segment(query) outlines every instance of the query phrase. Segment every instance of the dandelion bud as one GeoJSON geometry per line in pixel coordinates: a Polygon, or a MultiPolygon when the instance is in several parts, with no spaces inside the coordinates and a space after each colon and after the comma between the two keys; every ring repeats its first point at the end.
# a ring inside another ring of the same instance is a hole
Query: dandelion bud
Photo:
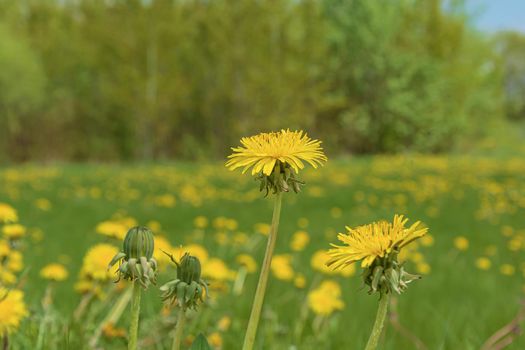
{"type": "Polygon", "coordinates": [[[191,283],[191,281],[199,281],[201,277],[201,265],[199,260],[197,257],[189,255],[190,254],[185,254],[181,259],[179,266],[177,268],[177,276],[180,276],[181,280],[187,283],[191,283]]]}
{"type": "Polygon", "coordinates": [[[177,267],[177,279],[168,282],[160,287],[161,297],[164,302],[171,304],[178,304],[182,309],[190,308],[195,309],[198,305],[198,301],[203,302],[204,294],[204,290],[208,294],[206,282],[201,279],[201,265],[199,259],[186,253],[180,260],[180,262],[175,261],[172,255],[168,255],[177,267]]]}
{"type": "Polygon", "coordinates": [[[152,231],[146,227],[132,227],[128,232],[125,237],[123,245],[123,252],[130,258],[140,259],[140,257],[144,257],[148,260],[152,258],[154,249],[154,240],[152,231]]]}
{"type": "Polygon", "coordinates": [[[156,260],[152,257],[154,248],[154,240],[153,235],[150,229],[146,227],[134,227],[128,231],[123,243],[123,251],[116,254],[109,264],[108,269],[118,262],[119,264],[117,271],[119,277],[117,283],[122,278],[134,281],[138,281],[145,289],[151,283],[156,284],[157,264],[156,260]]]}

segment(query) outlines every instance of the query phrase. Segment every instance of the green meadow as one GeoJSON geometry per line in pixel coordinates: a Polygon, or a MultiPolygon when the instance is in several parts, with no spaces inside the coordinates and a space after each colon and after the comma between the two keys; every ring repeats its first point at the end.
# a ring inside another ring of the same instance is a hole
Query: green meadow
{"type": "MultiPolygon", "coordinates": [[[[362,156],[330,161],[321,170],[308,169],[301,173],[306,185],[300,194],[285,193],[275,255],[281,260],[272,269],[256,343],[257,349],[359,349],[364,347],[374,320],[378,295],[369,295],[361,279],[359,265],[351,277],[327,273],[312,262],[312,256],[337,241],[337,233],[351,227],[404,214],[413,222],[420,220],[429,228],[429,236],[411,245],[406,257],[406,270],[424,276],[394,300],[380,349],[479,349],[490,336],[513,319],[522,307],[525,267],[525,157],[427,156],[362,156]],[[322,282],[332,280],[341,287],[343,307],[321,315],[309,304],[309,296],[322,282]]],[[[199,246],[209,256],[203,263],[203,273],[210,286],[210,297],[198,311],[190,313],[185,331],[188,343],[201,331],[214,348],[238,349],[245,330],[265,247],[264,226],[271,221],[272,201],[259,192],[253,177],[226,170],[223,163],[175,163],[137,164],[22,165],[3,168],[0,172],[0,201],[17,209],[20,224],[27,228],[21,247],[24,268],[18,282],[23,288],[29,313],[10,340],[13,349],[28,349],[34,344],[43,315],[41,299],[51,284],[52,301],[46,314],[47,329],[43,349],[87,348],[97,328],[128,287],[128,282],[115,284],[111,280],[101,285],[78,321],[72,316],[85,294],[77,289],[84,256],[93,245],[105,243],[121,248],[119,240],[96,231],[100,223],[125,218],[151,227],[157,237],[165,238],[173,252],[190,245],[199,246]],[[69,274],[65,281],[51,282],[41,277],[40,271],[46,264],[63,263],[69,274]],[[237,257],[243,253],[253,257],[258,267],[254,274],[240,268],[237,257]]],[[[140,349],[164,349],[171,343],[169,333],[173,329],[174,311],[162,307],[158,288],[152,286],[144,293],[139,340],[140,349]]],[[[125,348],[125,337],[105,330],[97,340],[97,348],[125,348]]],[[[174,277],[174,268],[165,263],[159,275],[159,285],[174,277]]],[[[113,326],[117,329],[128,329],[127,307],[113,326]]],[[[518,336],[507,349],[523,349],[525,341],[518,336]]]]}

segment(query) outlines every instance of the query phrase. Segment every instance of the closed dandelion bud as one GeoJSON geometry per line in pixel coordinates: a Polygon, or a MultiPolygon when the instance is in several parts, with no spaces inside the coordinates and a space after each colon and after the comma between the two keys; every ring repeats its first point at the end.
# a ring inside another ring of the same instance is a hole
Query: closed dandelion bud
{"type": "Polygon", "coordinates": [[[123,251],[128,257],[138,259],[141,257],[145,257],[148,260],[152,258],[154,249],[154,239],[152,231],[146,227],[134,227],[129,230],[125,237],[123,244],[123,251]]]}
{"type": "Polygon", "coordinates": [[[154,240],[153,235],[150,229],[146,227],[134,227],[128,231],[123,243],[123,251],[116,254],[109,264],[108,269],[119,262],[119,267],[117,271],[118,277],[117,283],[122,278],[133,281],[138,281],[145,289],[151,283],[156,284],[157,264],[156,260],[152,257],[154,248],[154,240]]]}
{"type": "Polygon", "coordinates": [[[196,281],[200,280],[201,276],[201,265],[199,260],[197,257],[189,255],[190,254],[185,254],[181,259],[179,266],[177,268],[177,274],[179,278],[187,283],[191,283],[191,281],[196,281]]]}
{"type": "Polygon", "coordinates": [[[169,304],[175,304],[184,309],[189,308],[196,309],[200,300],[201,303],[204,299],[204,290],[207,294],[207,284],[201,277],[201,265],[199,259],[187,253],[185,253],[178,263],[171,254],[167,254],[175,264],[177,267],[177,279],[168,282],[160,287],[161,295],[162,300],[169,304]]]}

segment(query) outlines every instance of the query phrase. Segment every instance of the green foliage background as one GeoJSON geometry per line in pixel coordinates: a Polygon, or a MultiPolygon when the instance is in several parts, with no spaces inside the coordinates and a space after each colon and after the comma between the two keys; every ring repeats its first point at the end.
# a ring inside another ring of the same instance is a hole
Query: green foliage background
{"type": "Polygon", "coordinates": [[[415,151],[440,152],[462,147],[487,134],[508,115],[514,120],[523,120],[524,67],[519,58],[524,46],[524,38],[517,33],[488,38],[474,31],[461,1],[429,0],[369,0],[279,0],[275,1],[227,0],[202,1],[134,0],[0,1],[0,160],[108,160],[222,157],[240,136],[280,128],[303,128],[324,141],[329,153],[363,153],[415,151]]]}

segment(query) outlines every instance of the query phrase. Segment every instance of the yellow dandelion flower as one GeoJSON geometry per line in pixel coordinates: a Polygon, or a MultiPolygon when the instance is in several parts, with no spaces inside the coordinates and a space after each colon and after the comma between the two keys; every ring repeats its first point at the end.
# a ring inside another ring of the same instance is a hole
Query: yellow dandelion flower
{"type": "Polygon", "coordinates": [[[202,276],[217,281],[226,281],[235,279],[235,271],[230,270],[224,261],[218,258],[210,258],[203,262],[202,268],[202,276]]]}
{"type": "Polygon", "coordinates": [[[52,281],[62,281],[68,278],[68,272],[64,266],[60,264],[54,263],[46,265],[44,268],[42,268],[40,272],[40,276],[44,279],[52,281]]]}
{"type": "Polygon", "coordinates": [[[208,225],[208,218],[207,218],[204,216],[197,216],[196,218],[195,216],[193,223],[195,227],[199,229],[203,229],[207,227],[208,225]]]}
{"type": "Polygon", "coordinates": [[[211,347],[216,348],[221,348],[223,343],[222,337],[219,332],[212,332],[207,338],[208,341],[211,347]]]}
{"type": "Polygon", "coordinates": [[[294,279],[294,283],[295,287],[300,288],[298,289],[303,289],[306,285],[306,278],[301,274],[297,274],[295,278],[294,279]]]}
{"type": "Polygon", "coordinates": [[[467,250],[469,246],[469,242],[468,239],[462,236],[459,236],[454,239],[454,244],[455,248],[461,251],[463,251],[467,250]]]}
{"type": "Polygon", "coordinates": [[[0,223],[11,223],[16,222],[18,221],[18,217],[17,213],[15,209],[9,205],[5,203],[0,203],[0,223]]]}
{"type": "Polygon", "coordinates": [[[481,257],[477,259],[475,263],[477,268],[481,270],[486,270],[490,269],[491,265],[491,261],[487,258],[485,257],[481,257]]]}
{"type": "Polygon", "coordinates": [[[43,211],[48,211],[50,210],[52,206],[51,202],[47,199],[43,198],[36,199],[34,203],[37,208],[43,211]]]}
{"type": "Polygon", "coordinates": [[[421,237],[420,242],[422,246],[429,247],[433,245],[434,243],[434,238],[432,235],[428,234],[424,235],[426,236],[421,237]]]}
{"type": "Polygon", "coordinates": [[[10,246],[8,242],[4,240],[0,240],[0,259],[3,258],[7,257],[10,254],[11,250],[10,246]]]}
{"type": "Polygon", "coordinates": [[[171,261],[168,255],[167,256],[164,252],[171,254],[173,248],[169,241],[165,237],[161,236],[155,236],[154,257],[158,263],[160,269],[163,269],[170,264],[171,261]]]}
{"type": "Polygon", "coordinates": [[[335,311],[344,309],[345,303],[340,299],[341,293],[341,289],[338,283],[334,281],[323,281],[320,286],[314,289],[308,293],[308,306],[315,314],[324,316],[328,316],[335,311]]]}
{"type": "Polygon", "coordinates": [[[154,198],[154,202],[156,206],[160,207],[171,208],[175,206],[176,202],[176,197],[171,194],[166,194],[162,195],[159,195],[155,197],[154,198]]]}
{"type": "Polygon", "coordinates": [[[280,132],[262,133],[254,136],[241,138],[242,147],[232,148],[234,153],[229,156],[226,165],[230,170],[234,170],[242,166],[244,173],[252,167],[252,176],[261,172],[268,176],[272,174],[274,168],[278,161],[283,164],[287,164],[297,173],[305,167],[303,162],[307,162],[315,168],[324,163],[327,159],[321,147],[321,141],[311,139],[302,131],[281,130],[280,132]]]}
{"type": "Polygon", "coordinates": [[[12,272],[20,272],[23,268],[24,267],[23,260],[23,256],[21,252],[17,251],[11,251],[7,260],[7,263],[4,265],[12,272]]]}
{"type": "Polygon", "coordinates": [[[10,225],[6,225],[2,228],[3,236],[7,238],[13,240],[22,238],[26,234],[27,230],[25,227],[19,224],[8,224],[10,225]]]}
{"type": "Polygon", "coordinates": [[[280,255],[274,255],[271,262],[271,268],[272,272],[275,276],[277,278],[281,280],[289,281],[293,279],[295,274],[292,265],[291,267],[292,256],[288,254],[282,254],[280,255]]]}
{"type": "Polygon", "coordinates": [[[344,234],[342,233],[338,234],[338,239],[346,245],[344,246],[331,245],[335,248],[329,250],[330,259],[328,263],[334,270],[361,260],[361,266],[366,269],[373,263],[375,259],[384,257],[394,250],[399,250],[414,240],[426,234],[428,228],[420,228],[420,222],[418,221],[408,228],[404,226],[408,220],[401,215],[395,215],[392,223],[382,221],[357,227],[354,229],[347,227],[348,233],[344,234]]]}
{"type": "Polygon", "coordinates": [[[263,223],[258,223],[254,225],[254,228],[255,232],[265,235],[265,236],[269,235],[271,227],[269,224],[263,223]]]}
{"type": "Polygon", "coordinates": [[[15,284],[17,280],[16,275],[12,272],[8,270],[2,266],[0,266],[0,285],[13,285],[15,284]]]}
{"type": "Polygon", "coordinates": [[[154,233],[158,233],[162,230],[162,226],[160,222],[156,220],[152,220],[148,222],[147,221],[146,227],[150,228],[154,233]]]}
{"type": "Polygon", "coordinates": [[[294,251],[302,251],[310,241],[310,237],[306,231],[296,231],[293,235],[290,244],[290,248],[294,251]]]}
{"type": "Polygon", "coordinates": [[[431,270],[431,268],[429,264],[424,262],[419,262],[421,263],[417,263],[416,267],[416,271],[421,274],[429,274],[431,270]]]}
{"type": "Polygon", "coordinates": [[[208,260],[209,256],[208,251],[202,246],[198,244],[190,244],[188,245],[183,247],[183,252],[187,252],[191,255],[196,257],[201,261],[199,262],[204,263],[208,260]]]}
{"type": "Polygon", "coordinates": [[[230,328],[232,322],[230,317],[228,316],[224,316],[218,321],[217,326],[217,328],[221,331],[225,332],[226,331],[230,328]]]}
{"type": "Polygon", "coordinates": [[[96,232],[102,235],[106,236],[120,240],[123,240],[130,226],[128,226],[121,222],[109,221],[104,221],[99,223],[96,228],[96,232]]]}
{"type": "Polygon", "coordinates": [[[247,254],[241,254],[236,257],[236,262],[241,265],[245,267],[247,272],[249,273],[253,273],[257,271],[257,264],[254,258],[251,256],[247,254]]]}
{"type": "Polygon", "coordinates": [[[85,278],[104,282],[114,278],[116,270],[119,266],[114,266],[114,268],[108,270],[108,262],[118,253],[118,249],[114,246],[109,244],[97,244],[88,250],[83,260],[83,264],[80,272],[81,278],[85,278]]]}
{"type": "Polygon", "coordinates": [[[10,334],[18,329],[23,318],[24,318],[29,314],[23,299],[24,295],[22,291],[16,289],[8,290],[0,287],[0,334],[10,334]]]}
{"type": "Polygon", "coordinates": [[[501,274],[508,276],[510,276],[514,275],[515,271],[515,267],[512,265],[508,264],[504,264],[500,266],[500,270],[501,274]]]}

